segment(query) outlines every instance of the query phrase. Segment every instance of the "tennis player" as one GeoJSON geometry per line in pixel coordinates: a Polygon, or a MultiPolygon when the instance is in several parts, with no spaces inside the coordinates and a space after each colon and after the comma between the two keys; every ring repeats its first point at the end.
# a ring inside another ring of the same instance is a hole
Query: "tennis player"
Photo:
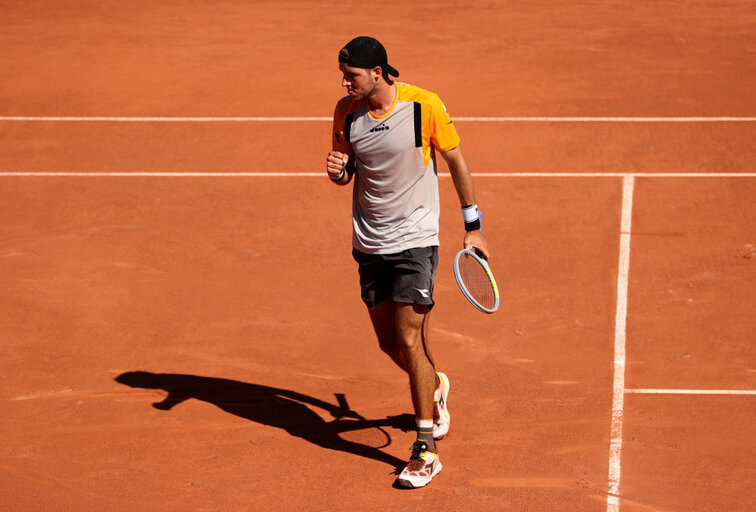
{"type": "Polygon", "coordinates": [[[444,105],[435,93],[391,79],[400,73],[388,63],[386,50],[377,39],[362,36],[354,39],[339,51],[338,62],[347,96],[338,101],[334,112],[332,149],[327,157],[327,174],[333,182],[343,186],[353,180],[353,256],[358,264],[362,299],[366,305],[381,349],[408,374],[411,394],[418,431],[408,464],[395,481],[395,487],[418,488],[429,484],[442,468],[436,442],[447,434],[451,422],[447,403],[450,384],[447,375],[436,370],[428,345],[429,314],[434,304],[433,292],[438,260],[440,206],[436,162],[436,151],[447,162],[462,208],[465,230],[464,247],[474,245],[487,258],[489,253],[481,227],[471,175],[460,146],[460,138],[444,105]]]}

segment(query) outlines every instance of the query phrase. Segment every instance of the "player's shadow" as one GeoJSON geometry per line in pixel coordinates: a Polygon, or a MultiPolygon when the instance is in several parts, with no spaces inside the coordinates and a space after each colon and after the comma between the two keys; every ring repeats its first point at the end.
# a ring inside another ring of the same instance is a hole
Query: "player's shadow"
{"type": "Polygon", "coordinates": [[[294,391],[226,379],[179,374],[165,374],[134,371],[121,374],[115,380],[120,383],[134,388],[161,389],[168,393],[164,400],[152,404],[156,409],[169,410],[187,399],[196,399],[210,403],[231,414],[266,425],[283,429],[293,436],[301,438],[323,448],[342,451],[386,463],[400,471],[406,462],[380,450],[392,442],[384,427],[409,431],[414,429],[414,417],[410,414],[391,416],[377,420],[367,420],[349,409],[343,396],[336,405],[294,391]],[[381,448],[355,442],[342,438],[341,433],[375,427],[380,428],[381,448]],[[334,417],[333,421],[325,421],[308,406],[324,409],[334,417]]]}

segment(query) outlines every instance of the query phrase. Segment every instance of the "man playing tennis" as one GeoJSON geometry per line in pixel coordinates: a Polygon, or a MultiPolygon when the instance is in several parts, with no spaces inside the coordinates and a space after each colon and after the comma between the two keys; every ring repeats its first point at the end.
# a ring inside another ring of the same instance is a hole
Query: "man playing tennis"
{"type": "Polygon", "coordinates": [[[429,313],[434,304],[433,291],[438,258],[440,208],[435,152],[439,151],[447,163],[462,207],[465,224],[464,247],[475,246],[485,257],[489,256],[486,239],[482,236],[471,175],[459,145],[460,139],[448,113],[438,96],[421,88],[392,80],[400,74],[388,64],[386,51],[379,41],[369,37],[356,37],[341,50],[338,56],[343,85],[349,94],[337,103],[334,116],[332,149],[327,158],[327,174],[334,183],[345,186],[355,177],[353,192],[353,256],[358,264],[362,299],[366,305],[381,349],[408,375],[418,431],[409,462],[394,483],[398,487],[415,488],[427,485],[442,469],[436,442],[448,433],[450,420],[447,404],[449,381],[445,373],[437,372],[428,347],[429,313]]]}

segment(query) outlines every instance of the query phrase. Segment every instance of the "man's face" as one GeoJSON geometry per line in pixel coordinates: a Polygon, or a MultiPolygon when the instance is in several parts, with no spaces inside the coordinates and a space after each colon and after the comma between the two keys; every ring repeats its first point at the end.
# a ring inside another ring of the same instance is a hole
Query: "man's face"
{"type": "Polygon", "coordinates": [[[340,63],[339,68],[343,75],[342,82],[342,86],[346,88],[350,97],[355,100],[361,100],[368,99],[374,92],[377,86],[377,80],[374,78],[375,74],[374,70],[349,66],[345,63],[340,63]]]}

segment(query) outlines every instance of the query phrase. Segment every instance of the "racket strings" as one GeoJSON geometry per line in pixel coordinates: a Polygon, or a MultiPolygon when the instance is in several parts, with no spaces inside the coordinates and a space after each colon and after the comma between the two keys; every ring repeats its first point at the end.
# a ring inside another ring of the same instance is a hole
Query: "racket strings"
{"type": "Polygon", "coordinates": [[[468,254],[464,254],[459,260],[458,265],[460,275],[465,286],[473,299],[485,308],[492,309],[496,306],[496,295],[490,279],[484,267],[472,256],[468,254]]]}

